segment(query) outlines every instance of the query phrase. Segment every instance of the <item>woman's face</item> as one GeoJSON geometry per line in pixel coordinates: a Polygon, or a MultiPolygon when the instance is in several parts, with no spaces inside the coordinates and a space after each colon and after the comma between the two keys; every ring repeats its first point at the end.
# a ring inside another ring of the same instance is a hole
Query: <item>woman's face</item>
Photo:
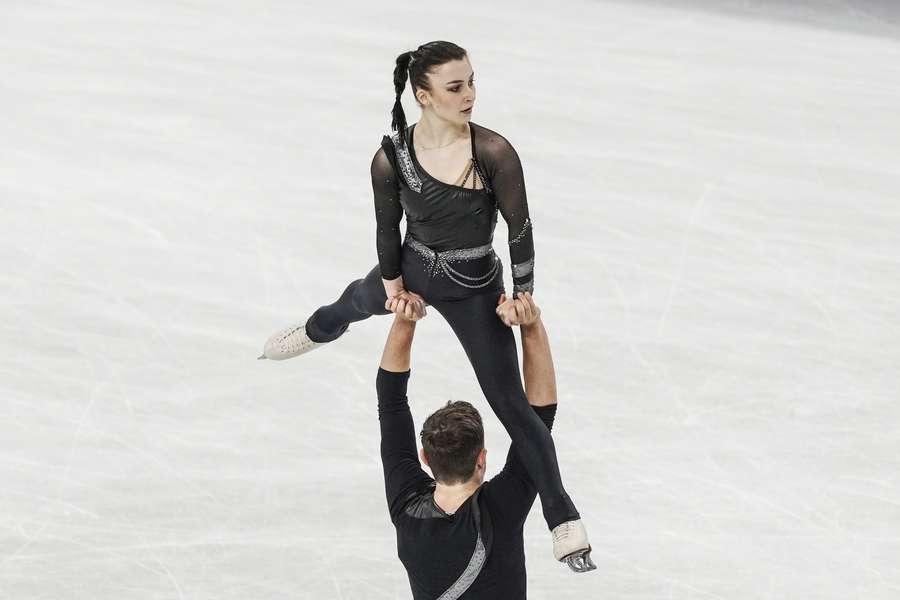
{"type": "Polygon", "coordinates": [[[467,56],[461,60],[455,60],[436,67],[427,75],[431,86],[431,91],[417,90],[417,96],[426,109],[433,110],[437,116],[448,121],[459,123],[464,123],[470,120],[472,111],[462,112],[474,106],[475,97],[474,72],[467,56]]]}

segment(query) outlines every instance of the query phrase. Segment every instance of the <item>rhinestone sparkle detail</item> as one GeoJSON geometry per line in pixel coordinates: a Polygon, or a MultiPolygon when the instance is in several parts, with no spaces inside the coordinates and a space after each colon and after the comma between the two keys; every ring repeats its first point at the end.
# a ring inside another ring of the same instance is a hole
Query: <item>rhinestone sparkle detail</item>
{"type": "Polygon", "coordinates": [[[461,597],[472,584],[480,573],[486,560],[486,549],[482,540],[481,534],[479,531],[476,541],[475,548],[468,564],[463,572],[450,588],[441,595],[437,600],[456,600],[461,597]]]}
{"type": "Polygon", "coordinates": [[[529,274],[533,271],[534,263],[534,258],[532,258],[527,261],[521,263],[511,264],[512,277],[517,278],[523,277],[529,274]]]}
{"type": "Polygon", "coordinates": [[[509,241],[509,245],[515,244],[521,241],[527,233],[532,227],[532,222],[531,224],[530,218],[526,218],[521,230],[513,239],[509,241]]]}
{"type": "Polygon", "coordinates": [[[501,265],[501,261],[495,254],[491,244],[486,244],[478,247],[455,249],[437,252],[408,235],[404,243],[423,258],[426,264],[426,269],[429,275],[441,272],[451,280],[461,286],[472,289],[483,288],[492,282],[501,265]],[[450,262],[470,261],[486,257],[493,255],[491,267],[485,274],[477,276],[470,276],[460,273],[451,266],[450,262]],[[440,270],[435,270],[436,265],[440,270]]]}
{"type": "Polygon", "coordinates": [[[399,167],[403,177],[409,188],[418,193],[421,192],[422,184],[411,158],[408,148],[405,144],[401,144],[399,130],[391,133],[390,137],[394,145],[399,167]]]}
{"type": "Polygon", "coordinates": [[[527,292],[533,294],[534,287],[534,283],[533,279],[526,283],[518,284],[514,284],[513,289],[514,294],[518,294],[520,292],[527,292]]]}

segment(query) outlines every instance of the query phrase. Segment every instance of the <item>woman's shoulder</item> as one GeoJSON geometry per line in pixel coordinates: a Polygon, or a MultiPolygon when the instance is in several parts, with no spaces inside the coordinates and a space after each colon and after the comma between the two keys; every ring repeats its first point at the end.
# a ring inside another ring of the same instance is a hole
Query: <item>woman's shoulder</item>
{"type": "Polygon", "coordinates": [[[470,122],[470,126],[474,129],[476,137],[476,141],[482,141],[486,143],[492,143],[503,142],[509,144],[507,138],[495,130],[473,122],[470,122]]]}
{"type": "MultiPolygon", "coordinates": [[[[390,167],[396,171],[399,154],[401,158],[407,150],[405,144],[401,144],[400,132],[392,129],[387,134],[383,134],[380,144],[373,159],[373,168],[376,163],[380,163],[383,167],[387,163],[390,167]]],[[[405,130],[404,142],[409,139],[409,133],[413,125],[408,125],[405,130]]]]}
{"type": "Polygon", "coordinates": [[[372,175],[387,176],[394,170],[395,157],[392,145],[389,139],[386,135],[377,149],[376,149],[372,160],[371,167],[372,175]]]}
{"type": "Polygon", "coordinates": [[[475,144],[479,155],[485,154],[494,157],[500,157],[511,152],[516,152],[512,145],[506,137],[496,131],[485,126],[470,122],[475,135],[475,144]]]}

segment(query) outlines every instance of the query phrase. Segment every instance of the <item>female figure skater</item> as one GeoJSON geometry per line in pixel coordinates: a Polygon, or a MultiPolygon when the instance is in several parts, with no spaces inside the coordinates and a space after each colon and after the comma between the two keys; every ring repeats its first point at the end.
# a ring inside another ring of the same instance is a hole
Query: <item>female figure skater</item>
{"type": "Polygon", "coordinates": [[[424,316],[426,303],[434,307],[449,323],[468,356],[485,397],[519,449],[539,492],[544,516],[553,538],[554,556],[559,561],[586,554],[591,549],[580,516],[562,484],[551,434],[529,406],[521,381],[514,335],[509,325],[517,293],[533,290],[534,247],[521,163],[515,150],[502,135],[471,122],[475,93],[473,73],[466,51],[451,42],[434,41],[397,57],[394,73],[396,99],[392,113],[392,134],[384,137],[371,165],[377,232],[378,263],[365,278],[353,281],[333,304],[321,307],[304,322],[277,332],[268,339],[262,358],[281,360],[302,354],[340,337],[352,322],[392,312],[424,316]],[[504,292],[501,261],[491,248],[498,210],[508,224],[510,260],[514,286],[514,297],[496,306],[504,292]],[[422,113],[419,122],[408,127],[400,99],[408,78],[422,113]],[[405,239],[401,240],[399,223],[405,212],[407,225],[405,239]]]}

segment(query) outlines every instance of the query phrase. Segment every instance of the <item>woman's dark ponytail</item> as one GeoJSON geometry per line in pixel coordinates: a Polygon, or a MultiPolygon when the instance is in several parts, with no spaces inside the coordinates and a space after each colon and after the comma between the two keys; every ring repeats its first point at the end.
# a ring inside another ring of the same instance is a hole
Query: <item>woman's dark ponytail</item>
{"type": "Polygon", "coordinates": [[[392,111],[391,130],[400,132],[401,144],[406,145],[405,135],[407,126],[405,114],[401,102],[401,96],[406,87],[407,80],[409,80],[414,94],[418,88],[430,90],[427,74],[433,68],[453,60],[463,60],[467,55],[466,50],[453,43],[445,41],[433,41],[422,45],[416,50],[403,53],[397,57],[393,75],[395,94],[395,101],[392,111]]]}
{"type": "Polygon", "coordinates": [[[405,145],[405,131],[407,126],[405,114],[401,102],[401,95],[405,89],[408,77],[409,67],[413,57],[414,51],[410,51],[402,54],[397,57],[394,72],[395,103],[392,110],[392,121],[391,126],[393,131],[400,131],[400,136],[401,144],[405,145]]]}

